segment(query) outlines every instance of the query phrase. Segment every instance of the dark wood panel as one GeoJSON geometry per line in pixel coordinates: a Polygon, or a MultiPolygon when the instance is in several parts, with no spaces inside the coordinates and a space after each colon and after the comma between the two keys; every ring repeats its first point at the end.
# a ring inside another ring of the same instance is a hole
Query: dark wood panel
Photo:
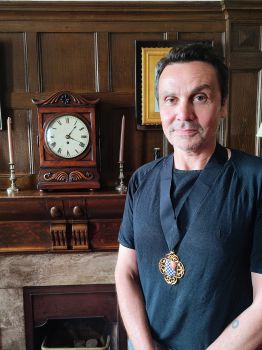
{"type": "Polygon", "coordinates": [[[178,35],[179,40],[190,41],[212,41],[216,47],[220,50],[221,54],[224,54],[224,48],[225,32],[213,32],[207,31],[209,32],[179,32],[178,35]]]}
{"type": "Polygon", "coordinates": [[[52,91],[66,90],[87,92],[96,90],[95,85],[96,68],[94,60],[94,33],[41,33],[39,36],[39,51],[41,66],[40,65],[41,83],[41,92],[52,91]]]}
{"type": "Polygon", "coordinates": [[[257,94],[258,72],[254,71],[233,71],[231,78],[231,99],[230,103],[231,107],[229,116],[230,130],[229,141],[230,139],[230,147],[239,149],[254,154],[255,152],[256,117],[256,102],[258,97],[257,94]]]}
{"type": "Polygon", "coordinates": [[[105,196],[104,198],[92,196],[92,195],[88,197],[88,200],[86,200],[87,215],[89,219],[93,218],[100,219],[104,218],[105,219],[110,219],[115,218],[113,219],[121,218],[123,212],[125,199],[125,195],[119,194],[114,194],[116,195],[109,196],[105,196]]]}
{"type": "Polygon", "coordinates": [[[231,69],[235,70],[244,69],[242,70],[248,69],[252,69],[257,70],[262,68],[262,52],[257,53],[253,54],[249,52],[241,52],[237,53],[233,53],[231,54],[230,67],[231,69]]]}
{"type": "Polygon", "coordinates": [[[219,1],[215,2],[201,1],[190,3],[186,1],[182,2],[176,2],[172,3],[163,1],[159,2],[145,2],[142,7],[140,1],[125,3],[124,8],[117,3],[101,1],[89,2],[72,1],[65,3],[58,9],[56,4],[60,1],[48,3],[39,1],[33,6],[27,1],[13,1],[2,4],[1,8],[5,15],[5,19],[14,19],[14,11],[19,11],[23,13],[23,19],[26,20],[34,19],[36,21],[40,21],[44,18],[51,20],[55,20],[59,10],[61,19],[72,20],[80,20],[87,19],[88,21],[93,20],[95,16],[98,21],[118,21],[122,19],[126,20],[139,21],[142,15],[144,20],[149,20],[151,21],[156,19],[166,21],[172,16],[180,16],[183,20],[187,18],[198,20],[208,17],[211,21],[217,19],[221,19],[221,4],[219,1]]]}
{"type": "Polygon", "coordinates": [[[4,222],[0,221],[0,252],[31,252],[50,251],[52,248],[52,243],[50,233],[49,222],[20,221],[4,222]]]}
{"type": "Polygon", "coordinates": [[[118,249],[118,236],[119,228],[122,220],[90,220],[89,225],[88,234],[91,247],[93,251],[118,249]]]}
{"type": "Polygon", "coordinates": [[[26,221],[35,220],[33,221],[40,220],[46,220],[50,219],[49,212],[46,208],[45,202],[44,200],[40,200],[36,198],[31,198],[16,198],[16,200],[9,198],[1,198],[0,211],[0,221],[19,221],[28,220],[26,221]]]}
{"type": "Polygon", "coordinates": [[[135,40],[164,40],[164,36],[163,33],[158,33],[155,32],[151,33],[142,33],[138,34],[130,33],[111,33],[110,39],[111,53],[111,75],[112,91],[116,92],[123,91],[129,92],[132,91],[133,93],[135,86],[135,40]]]}
{"type": "Polygon", "coordinates": [[[181,13],[175,15],[170,13],[167,18],[155,17],[148,20],[140,16],[136,16],[135,21],[124,20],[124,16],[117,20],[110,18],[106,21],[100,21],[94,18],[89,21],[86,17],[82,22],[72,18],[65,21],[61,20],[57,21],[57,18],[46,22],[42,18],[38,21],[34,20],[13,22],[11,21],[0,22],[0,32],[4,32],[7,30],[13,32],[30,32],[33,30],[36,32],[55,33],[78,33],[85,32],[89,33],[98,32],[125,33],[148,33],[157,32],[190,31],[201,32],[205,31],[216,32],[221,32],[225,30],[225,25],[223,16],[219,19],[210,17],[208,13],[204,13],[200,18],[190,15],[186,17],[181,13]]]}
{"type": "Polygon", "coordinates": [[[258,25],[247,24],[245,25],[237,24],[233,24],[232,27],[232,36],[231,47],[233,51],[238,51],[259,52],[260,50],[260,26],[258,25]]]}
{"type": "Polygon", "coordinates": [[[27,70],[24,54],[25,53],[24,46],[24,32],[19,33],[5,32],[0,34],[0,71],[1,91],[5,91],[25,92],[27,85],[27,79],[26,68],[27,70]]]}
{"type": "Polygon", "coordinates": [[[37,32],[25,32],[25,41],[26,55],[28,78],[28,91],[31,91],[36,92],[40,91],[40,83],[38,71],[39,67],[39,58],[37,50],[38,48],[38,39],[37,32]]]}

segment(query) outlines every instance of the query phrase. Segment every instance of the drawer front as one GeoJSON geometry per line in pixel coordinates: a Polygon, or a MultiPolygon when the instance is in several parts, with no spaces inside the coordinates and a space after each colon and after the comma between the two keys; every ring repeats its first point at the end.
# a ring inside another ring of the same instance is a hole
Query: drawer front
{"type": "Polygon", "coordinates": [[[1,199],[0,204],[0,221],[4,221],[11,220],[9,221],[18,220],[47,220],[48,218],[48,213],[46,209],[44,201],[35,198],[29,199],[25,199],[17,198],[16,200],[6,199],[1,199]]]}

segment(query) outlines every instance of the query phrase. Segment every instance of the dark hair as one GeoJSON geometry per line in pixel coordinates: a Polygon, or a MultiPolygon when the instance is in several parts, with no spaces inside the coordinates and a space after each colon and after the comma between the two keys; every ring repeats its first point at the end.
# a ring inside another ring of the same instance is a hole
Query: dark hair
{"type": "Polygon", "coordinates": [[[210,63],[216,70],[220,87],[221,95],[221,102],[222,106],[225,102],[228,94],[228,70],[227,66],[223,63],[223,59],[218,55],[217,55],[212,46],[202,43],[195,43],[191,44],[188,44],[184,46],[176,47],[172,48],[169,53],[158,62],[156,67],[155,90],[157,101],[159,98],[159,94],[158,89],[159,83],[159,79],[165,67],[174,63],[185,62],[200,61],[210,63]]]}

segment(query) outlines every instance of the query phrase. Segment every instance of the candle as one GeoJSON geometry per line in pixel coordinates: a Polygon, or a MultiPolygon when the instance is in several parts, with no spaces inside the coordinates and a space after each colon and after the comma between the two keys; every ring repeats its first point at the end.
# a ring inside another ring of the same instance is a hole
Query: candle
{"type": "Polygon", "coordinates": [[[14,163],[13,148],[13,144],[11,128],[11,119],[9,116],[7,119],[7,123],[8,139],[9,155],[9,162],[13,164],[14,163]]]}
{"type": "Polygon", "coordinates": [[[119,158],[119,162],[123,162],[123,158],[124,146],[124,141],[125,125],[125,118],[124,114],[122,118],[121,131],[120,141],[119,158]]]}

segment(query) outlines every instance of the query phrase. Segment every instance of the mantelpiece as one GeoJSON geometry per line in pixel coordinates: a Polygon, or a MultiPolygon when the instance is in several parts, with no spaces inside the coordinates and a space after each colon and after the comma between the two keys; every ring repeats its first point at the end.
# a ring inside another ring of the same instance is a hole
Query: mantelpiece
{"type": "Polygon", "coordinates": [[[118,249],[117,237],[124,207],[125,195],[113,191],[63,192],[54,192],[22,191],[12,196],[8,196],[5,192],[0,193],[0,253],[29,252],[59,252],[64,253],[68,252],[99,251],[113,251],[118,249]]]}

